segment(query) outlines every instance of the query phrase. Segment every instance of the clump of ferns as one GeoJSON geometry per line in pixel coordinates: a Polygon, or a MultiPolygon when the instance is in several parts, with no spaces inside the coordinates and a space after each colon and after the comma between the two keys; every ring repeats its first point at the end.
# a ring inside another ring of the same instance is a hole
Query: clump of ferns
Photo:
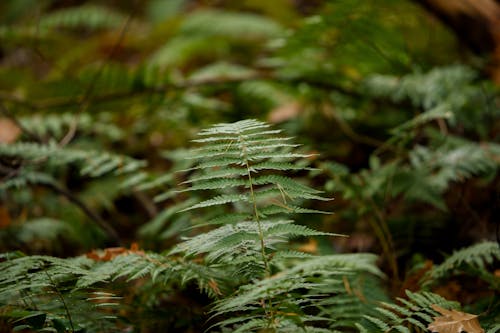
{"type": "Polygon", "coordinates": [[[298,203],[304,200],[331,200],[321,196],[321,192],[285,175],[309,169],[296,161],[312,156],[297,151],[298,145],[291,143],[289,137],[280,137],[280,130],[273,129],[267,124],[254,120],[245,120],[234,123],[216,125],[200,132],[200,137],[193,141],[203,145],[191,151],[190,157],[198,161],[190,170],[192,176],[185,182],[188,186],[184,191],[215,191],[214,196],[188,207],[184,211],[206,208],[222,208],[221,214],[206,221],[205,225],[215,225],[215,229],[192,237],[177,246],[171,253],[200,258],[210,267],[223,271],[232,278],[234,292],[230,295],[223,295],[212,310],[213,315],[219,320],[214,326],[230,328],[238,332],[250,332],[264,329],[272,331],[313,330],[311,325],[328,319],[313,315],[319,311],[312,309],[317,301],[326,296],[323,292],[325,276],[341,282],[343,276],[367,270],[378,275],[373,256],[360,254],[355,256],[339,255],[317,257],[304,253],[286,249],[287,240],[296,237],[333,236],[337,234],[321,232],[296,223],[287,216],[298,213],[326,214],[326,212],[301,207],[298,203]]]}

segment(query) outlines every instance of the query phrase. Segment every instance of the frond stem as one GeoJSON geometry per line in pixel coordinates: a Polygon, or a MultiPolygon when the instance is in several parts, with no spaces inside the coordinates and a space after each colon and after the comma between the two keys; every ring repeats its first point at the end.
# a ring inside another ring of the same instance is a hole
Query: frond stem
{"type": "Polygon", "coordinates": [[[260,220],[258,211],[257,204],[254,192],[252,178],[249,163],[247,159],[245,160],[249,182],[251,198],[253,204],[253,208],[255,217],[255,221],[257,222],[259,237],[261,247],[261,251],[262,257],[264,264],[266,273],[266,277],[269,277],[271,274],[267,257],[265,252],[265,248],[264,237],[260,220]]]}
{"type": "MultiPolygon", "coordinates": [[[[245,164],[246,166],[252,203],[256,222],[258,227],[258,231],[261,248],[261,253],[265,269],[266,274],[266,278],[269,278],[271,275],[268,259],[266,255],[265,250],[264,236],[258,210],[257,203],[253,187],[253,182],[251,174],[250,164],[247,157],[246,148],[243,144],[242,148],[244,155],[245,164]]],[[[269,296],[267,300],[268,304],[268,311],[264,308],[265,312],[270,316],[270,323],[274,323],[274,313],[272,300],[269,296]]]]}
{"type": "Polygon", "coordinates": [[[61,301],[67,315],[68,319],[71,329],[71,333],[74,333],[75,331],[72,319],[71,314],[68,307],[66,302],[62,294],[57,287],[57,286],[50,275],[47,271],[44,271],[52,285],[53,288],[55,292],[58,296],[61,301]]]}

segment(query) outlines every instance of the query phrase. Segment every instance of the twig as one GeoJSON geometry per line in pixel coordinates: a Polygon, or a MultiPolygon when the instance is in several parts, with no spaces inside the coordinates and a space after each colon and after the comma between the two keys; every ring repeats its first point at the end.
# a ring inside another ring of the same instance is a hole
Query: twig
{"type": "Polygon", "coordinates": [[[338,125],[340,130],[349,138],[353,141],[364,144],[374,147],[378,148],[385,144],[383,141],[363,135],[356,133],[349,124],[336,113],[331,106],[325,105],[324,109],[327,115],[332,117],[338,125]]]}
{"type": "Polygon", "coordinates": [[[77,206],[91,219],[103,229],[111,240],[118,245],[122,245],[121,241],[116,230],[108,223],[98,215],[91,210],[85,203],[72,193],[61,185],[54,183],[50,183],[46,184],[43,184],[67,198],[70,201],[77,206]]]}
{"type": "MultiPolygon", "coordinates": [[[[57,193],[62,195],[70,201],[77,206],[93,221],[102,228],[105,232],[112,240],[115,244],[121,245],[121,241],[116,230],[108,223],[98,215],[91,210],[85,203],[67,189],[61,185],[54,182],[40,184],[51,189],[57,193]]],[[[22,164],[16,169],[0,164],[0,172],[6,175],[2,180],[13,177],[21,171],[22,164]]]]}

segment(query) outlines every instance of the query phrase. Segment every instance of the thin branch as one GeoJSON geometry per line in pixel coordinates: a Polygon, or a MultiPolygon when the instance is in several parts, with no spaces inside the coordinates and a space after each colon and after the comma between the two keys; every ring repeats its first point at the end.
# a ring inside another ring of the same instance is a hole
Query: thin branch
{"type": "Polygon", "coordinates": [[[375,147],[380,147],[386,143],[377,139],[356,133],[349,124],[336,113],[331,106],[325,104],[324,110],[327,115],[332,117],[338,125],[340,130],[349,138],[353,141],[375,147]]]}
{"type": "MultiPolygon", "coordinates": [[[[67,189],[60,184],[53,182],[47,183],[40,184],[51,189],[55,192],[67,198],[71,202],[81,209],[83,213],[99,226],[108,236],[116,244],[121,245],[121,241],[116,230],[108,223],[97,214],[90,209],[85,203],[67,189]]],[[[5,174],[2,181],[15,176],[21,172],[22,165],[15,169],[4,165],[0,164],[0,173],[5,174]]]]}
{"type": "Polygon", "coordinates": [[[62,195],[68,199],[71,202],[80,208],[89,218],[103,229],[108,236],[114,243],[118,245],[122,245],[121,241],[116,230],[108,223],[97,214],[92,211],[85,203],[72,193],[61,185],[56,183],[42,184],[45,185],[57,193],[62,195]]]}

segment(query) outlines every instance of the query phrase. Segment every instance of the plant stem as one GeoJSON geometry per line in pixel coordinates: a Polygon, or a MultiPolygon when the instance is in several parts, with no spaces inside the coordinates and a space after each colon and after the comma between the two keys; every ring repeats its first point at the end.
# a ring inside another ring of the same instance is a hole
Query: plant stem
{"type": "Polygon", "coordinates": [[[74,327],[71,315],[68,307],[62,294],[57,287],[57,286],[50,275],[47,271],[44,271],[50,281],[52,285],[54,290],[60,299],[62,303],[68,318],[69,323],[71,328],[71,333],[74,333],[74,327]]]}
{"type": "MultiPolygon", "coordinates": [[[[251,198],[253,204],[253,208],[255,217],[255,221],[257,222],[259,239],[261,248],[261,254],[263,261],[265,270],[266,278],[269,278],[271,275],[268,258],[267,259],[265,248],[264,236],[258,210],[257,203],[255,196],[249,161],[247,157],[246,150],[246,146],[242,144],[242,149],[244,154],[245,164],[246,166],[249,183],[251,198]]],[[[264,311],[269,314],[270,318],[270,324],[274,323],[274,313],[272,301],[271,297],[268,295],[267,299],[268,305],[268,312],[264,307],[264,311]]]]}
{"type": "Polygon", "coordinates": [[[382,213],[373,199],[374,198],[370,198],[369,201],[375,214],[375,218],[371,224],[375,232],[378,237],[381,244],[387,260],[388,260],[393,276],[393,286],[397,286],[400,284],[399,277],[399,273],[395,250],[391,234],[386,221],[382,213]],[[377,225],[377,219],[379,223],[377,225]]]}

